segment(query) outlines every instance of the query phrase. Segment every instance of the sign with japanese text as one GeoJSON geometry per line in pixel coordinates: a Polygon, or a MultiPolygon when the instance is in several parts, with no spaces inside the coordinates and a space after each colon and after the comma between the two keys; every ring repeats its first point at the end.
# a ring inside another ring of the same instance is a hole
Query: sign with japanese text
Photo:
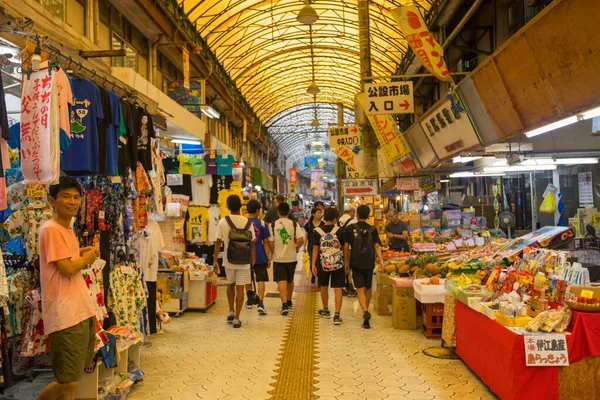
{"type": "Polygon", "coordinates": [[[348,165],[346,165],[346,178],[349,179],[356,179],[362,177],[362,175],[359,171],[348,165]]]}
{"type": "Polygon", "coordinates": [[[290,183],[297,183],[297,173],[296,168],[290,168],[289,170],[289,174],[290,178],[289,179],[290,183]]]}
{"type": "Polygon", "coordinates": [[[358,196],[376,196],[378,193],[378,184],[377,179],[343,179],[342,182],[342,190],[343,196],[351,197],[358,196]]]}
{"type": "MultiPolygon", "coordinates": [[[[383,114],[381,115],[367,115],[368,118],[381,146],[384,153],[390,165],[394,166],[400,163],[409,157],[411,150],[406,140],[399,130],[395,120],[390,114],[383,114]]],[[[362,93],[356,97],[366,113],[365,102],[365,94],[362,93]]]]}
{"type": "Polygon", "coordinates": [[[296,183],[290,183],[290,193],[296,193],[296,183]]]}
{"type": "Polygon", "coordinates": [[[417,7],[413,5],[407,5],[391,10],[393,16],[395,20],[400,27],[413,51],[424,67],[428,71],[437,78],[443,81],[453,82],[443,56],[444,54],[442,47],[431,34],[420,13],[417,7]]]}
{"type": "Polygon", "coordinates": [[[342,127],[333,127],[328,129],[328,133],[330,140],[330,147],[335,148],[341,146],[363,146],[363,134],[361,129],[357,126],[344,126],[342,127]]]}
{"type": "Polygon", "coordinates": [[[26,197],[31,199],[44,198],[46,197],[46,190],[44,185],[38,184],[34,184],[36,185],[27,185],[26,193],[26,197]]]}
{"type": "Polygon", "coordinates": [[[414,113],[414,104],[413,85],[412,81],[407,81],[403,82],[379,83],[369,83],[364,85],[364,90],[366,94],[366,107],[365,112],[368,114],[395,114],[414,113]]]}
{"type": "Polygon", "coordinates": [[[397,183],[397,190],[402,192],[403,191],[411,191],[418,190],[419,188],[419,179],[417,178],[398,178],[397,183]]]}
{"type": "Polygon", "coordinates": [[[424,176],[419,179],[419,190],[426,194],[431,193],[431,192],[436,190],[436,185],[435,176],[431,175],[433,176],[424,176]]]}
{"type": "Polygon", "coordinates": [[[184,47],[182,47],[183,75],[183,86],[186,90],[190,91],[190,71],[189,54],[188,50],[184,47]]]}
{"type": "Polygon", "coordinates": [[[324,197],[325,195],[325,183],[321,180],[320,180],[317,185],[317,187],[314,192],[314,196],[317,197],[324,197]]]}
{"type": "Polygon", "coordinates": [[[308,157],[304,157],[304,163],[305,167],[315,167],[319,165],[319,157],[317,156],[306,156],[308,157]]]}
{"type": "Polygon", "coordinates": [[[246,142],[247,140],[247,135],[248,125],[247,120],[244,119],[243,122],[243,142],[246,142]]]}
{"type": "Polygon", "coordinates": [[[51,104],[57,101],[56,90],[52,91],[54,75],[49,75],[47,69],[32,74],[29,79],[24,79],[21,101],[21,129],[21,167],[25,182],[30,183],[50,183],[52,179],[51,143],[50,139],[52,130],[58,135],[58,106],[52,108],[51,104]]]}
{"type": "Polygon", "coordinates": [[[569,359],[565,334],[558,334],[524,336],[525,346],[525,350],[526,366],[534,366],[538,367],[551,366],[569,366],[569,359]]]}
{"type": "Polygon", "coordinates": [[[335,154],[346,164],[354,169],[356,169],[356,164],[355,166],[354,159],[356,154],[350,147],[346,146],[341,146],[333,149],[334,154],[335,154]]]}
{"type": "Polygon", "coordinates": [[[314,189],[318,188],[318,183],[321,179],[321,177],[323,174],[323,170],[317,169],[313,169],[311,172],[311,178],[310,189],[314,189]]]}
{"type": "Polygon", "coordinates": [[[467,113],[455,111],[450,100],[444,98],[435,105],[420,118],[419,122],[437,156],[442,160],[450,158],[463,151],[475,148],[481,144],[475,129],[467,113]]]}

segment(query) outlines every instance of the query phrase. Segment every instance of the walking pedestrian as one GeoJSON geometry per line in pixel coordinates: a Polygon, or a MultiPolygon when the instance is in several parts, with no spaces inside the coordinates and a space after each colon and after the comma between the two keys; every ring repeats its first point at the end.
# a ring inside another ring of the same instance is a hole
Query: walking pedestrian
{"type": "Polygon", "coordinates": [[[358,223],[349,225],[345,231],[344,258],[346,268],[351,270],[351,279],[355,288],[356,288],[358,300],[363,312],[363,320],[362,327],[366,329],[370,329],[370,323],[371,315],[368,310],[372,291],[371,291],[376,259],[377,255],[379,271],[383,269],[383,259],[381,251],[381,242],[376,227],[368,224],[367,222],[371,210],[367,205],[362,205],[357,208],[358,223]]]}
{"type": "Polygon", "coordinates": [[[282,304],[281,315],[288,315],[292,305],[292,297],[294,285],[294,279],[297,262],[297,253],[302,246],[304,241],[301,229],[298,223],[289,219],[288,217],[290,210],[289,204],[284,202],[279,204],[278,209],[278,214],[279,218],[271,225],[271,235],[269,239],[269,243],[273,257],[274,279],[278,284],[280,297],[282,304]]]}
{"type": "MultiPolygon", "coordinates": [[[[346,233],[346,229],[349,225],[357,223],[357,221],[355,218],[356,212],[356,208],[349,204],[345,206],[344,213],[339,219],[338,224],[346,233]]],[[[356,291],[350,279],[350,275],[347,273],[345,286],[343,289],[343,295],[351,298],[356,297],[356,291]]]]}
{"type": "Polygon", "coordinates": [[[230,311],[227,317],[227,322],[232,323],[234,328],[240,328],[242,324],[240,320],[240,313],[244,303],[244,290],[246,285],[251,284],[251,265],[255,265],[255,234],[251,221],[241,215],[242,202],[238,195],[230,195],[226,202],[230,214],[219,221],[217,228],[217,240],[215,244],[214,261],[214,272],[219,275],[220,269],[218,259],[222,244],[224,246],[223,261],[228,283],[227,294],[230,311]]]}
{"type": "MultiPolygon", "coordinates": [[[[309,220],[304,227],[305,233],[304,252],[307,252],[309,256],[309,260],[312,260],[313,246],[313,242],[312,242],[314,230],[319,227],[323,224],[322,219],[323,211],[319,208],[313,207],[311,211],[311,216],[309,220]]],[[[316,279],[316,274],[312,274],[311,279],[311,284],[314,284],[316,279]]]]}
{"type": "MultiPolygon", "coordinates": [[[[266,315],[267,313],[264,305],[265,283],[269,281],[268,270],[270,267],[270,248],[269,243],[270,231],[266,223],[258,218],[261,208],[261,204],[256,200],[250,200],[247,204],[248,219],[252,222],[256,239],[255,244],[256,263],[252,267],[251,272],[258,289],[258,297],[259,301],[257,307],[258,315],[266,315]]],[[[256,295],[252,289],[252,285],[247,285],[247,295],[248,299],[246,304],[246,308],[252,308],[253,304],[251,297],[256,295]]]]}
{"type": "Polygon", "coordinates": [[[343,255],[344,236],[343,229],[337,225],[338,211],[334,208],[327,208],[324,213],[324,225],[315,229],[313,235],[313,246],[312,269],[313,273],[318,276],[318,282],[321,289],[321,296],[323,308],[317,313],[324,318],[329,318],[331,314],[328,307],[329,293],[328,295],[329,285],[334,289],[335,297],[335,312],[333,321],[334,325],[340,325],[343,321],[340,315],[342,303],[342,289],[345,284],[345,275],[347,271],[344,264],[343,255]]]}

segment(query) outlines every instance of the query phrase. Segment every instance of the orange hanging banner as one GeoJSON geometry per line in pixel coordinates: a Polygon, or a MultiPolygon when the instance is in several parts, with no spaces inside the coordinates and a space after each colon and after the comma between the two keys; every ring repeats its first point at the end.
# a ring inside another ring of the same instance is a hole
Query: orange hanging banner
{"type": "Polygon", "coordinates": [[[296,168],[290,168],[289,171],[290,178],[289,179],[290,183],[297,183],[297,173],[296,168]]]}
{"type": "Polygon", "coordinates": [[[453,80],[443,58],[444,52],[442,47],[431,34],[420,13],[416,6],[406,5],[392,10],[392,15],[404,34],[410,46],[424,67],[434,76],[440,80],[453,83],[453,80]]]}

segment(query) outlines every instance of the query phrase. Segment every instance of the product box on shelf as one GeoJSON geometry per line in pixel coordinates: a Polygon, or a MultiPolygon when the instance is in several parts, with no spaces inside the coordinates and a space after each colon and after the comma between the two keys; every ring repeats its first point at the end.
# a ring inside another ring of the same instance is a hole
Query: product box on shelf
{"type": "Polygon", "coordinates": [[[584,297],[586,296],[582,296],[582,291],[586,290],[587,291],[591,291],[592,293],[592,298],[600,299],[600,286],[590,286],[572,285],[570,288],[570,292],[576,296],[579,297],[584,297]]]}
{"type": "Polygon", "coordinates": [[[482,312],[481,310],[482,308],[481,303],[482,298],[480,297],[468,297],[467,300],[468,306],[478,312],[482,312]]]}
{"type": "Polygon", "coordinates": [[[490,305],[492,305],[492,302],[481,302],[481,312],[491,319],[494,320],[496,319],[496,312],[497,310],[491,308],[490,305]]]}
{"type": "Polygon", "coordinates": [[[496,316],[496,321],[502,325],[511,327],[515,326],[520,327],[525,327],[533,318],[529,316],[519,316],[514,318],[506,316],[497,311],[495,314],[496,316]]]}
{"type": "Polygon", "coordinates": [[[445,279],[440,279],[440,285],[430,285],[426,284],[431,280],[428,277],[423,279],[415,279],[413,282],[414,294],[416,299],[422,303],[428,304],[433,303],[444,303],[445,295],[449,293],[445,288],[445,279]]]}

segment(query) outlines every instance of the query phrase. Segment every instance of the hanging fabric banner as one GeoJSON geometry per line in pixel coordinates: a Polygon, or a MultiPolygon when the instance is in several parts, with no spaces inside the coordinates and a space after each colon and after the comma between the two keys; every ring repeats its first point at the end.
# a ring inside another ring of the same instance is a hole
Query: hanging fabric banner
{"type": "Polygon", "coordinates": [[[311,171],[311,180],[310,189],[314,189],[318,187],[318,183],[320,180],[323,173],[323,170],[317,169],[315,169],[311,171]]]}
{"type": "MultiPolygon", "coordinates": [[[[370,123],[374,131],[386,157],[391,166],[395,166],[410,157],[411,150],[404,136],[399,130],[394,117],[390,114],[379,114],[377,115],[367,115],[370,123]]],[[[366,114],[365,103],[365,93],[361,93],[356,97],[366,114]]]]}
{"type": "Polygon", "coordinates": [[[186,90],[190,91],[190,70],[189,53],[185,46],[185,44],[182,48],[183,80],[183,86],[186,90]]]}
{"type": "Polygon", "coordinates": [[[440,80],[453,83],[452,78],[443,57],[444,52],[442,47],[431,34],[420,13],[416,6],[408,5],[391,10],[392,14],[395,20],[404,34],[410,46],[424,67],[434,76],[440,80]]]}
{"type": "Polygon", "coordinates": [[[289,179],[290,183],[297,183],[297,172],[296,168],[290,168],[289,171],[289,179]]]}
{"type": "Polygon", "coordinates": [[[48,75],[48,69],[33,73],[29,79],[23,79],[23,86],[21,108],[21,166],[24,179],[27,183],[51,183],[53,179],[53,169],[51,157],[52,153],[52,139],[58,139],[58,110],[56,92],[53,88],[53,75],[48,75]]]}

